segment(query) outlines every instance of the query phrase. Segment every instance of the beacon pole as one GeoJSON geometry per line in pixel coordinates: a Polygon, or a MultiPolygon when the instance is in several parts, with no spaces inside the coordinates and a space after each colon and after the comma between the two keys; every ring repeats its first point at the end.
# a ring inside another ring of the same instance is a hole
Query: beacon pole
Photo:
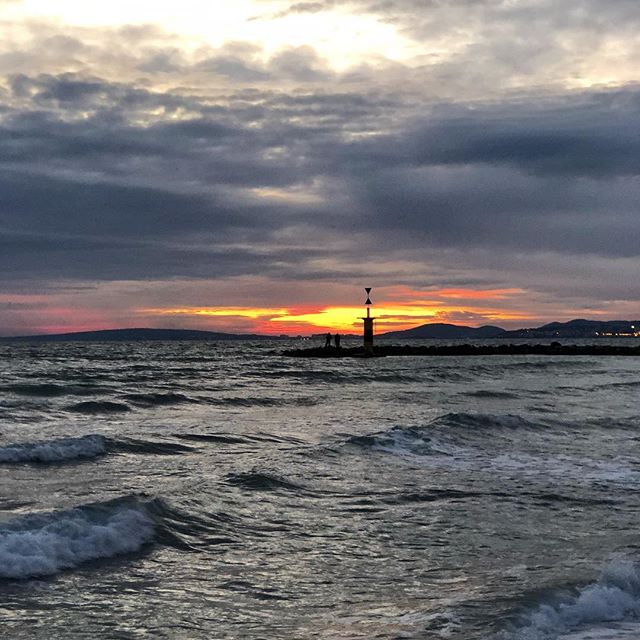
{"type": "Polygon", "coordinates": [[[371,287],[366,287],[365,290],[367,294],[367,298],[365,302],[367,309],[366,317],[361,318],[364,324],[363,329],[363,339],[364,353],[365,357],[370,357],[374,355],[373,348],[373,338],[374,334],[373,325],[375,318],[370,315],[370,307],[372,304],[370,297],[371,287]]]}

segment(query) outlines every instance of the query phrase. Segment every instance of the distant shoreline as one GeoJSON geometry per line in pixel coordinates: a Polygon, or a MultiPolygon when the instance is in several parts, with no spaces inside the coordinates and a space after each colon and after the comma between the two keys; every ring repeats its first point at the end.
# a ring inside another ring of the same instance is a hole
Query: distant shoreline
{"type": "MultiPolygon", "coordinates": [[[[526,339],[544,340],[634,338],[640,337],[640,321],[619,320],[599,321],[576,319],[564,323],[554,322],[539,327],[508,330],[495,326],[472,327],[440,323],[427,324],[401,331],[393,331],[375,334],[377,338],[388,340],[402,340],[427,339],[441,340],[526,339]]],[[[296,339],[324,340],[326,333],[315,330],[313,334],[307,336],[233,333],[186,329],[125,328],[65,333],[13,336],[0,337],[0,342],[123,342],[150,341],[227,341],[254,340],[258,341],[296,339]]],[[[340,332],[343,338],[360,339],[360,334],[340,332]]]]}
{"type": "Polygon", "coordinates": [[[196,330],[168,329],[132,328],[134,329],[119,329],[57,334],[45,334],[29,336],[0,337],[0,342],[132,342],[155,341],[228,341],[251,340],[281,340],[289,336],[273,336],[258,334],[235,334],[196,330]]]}

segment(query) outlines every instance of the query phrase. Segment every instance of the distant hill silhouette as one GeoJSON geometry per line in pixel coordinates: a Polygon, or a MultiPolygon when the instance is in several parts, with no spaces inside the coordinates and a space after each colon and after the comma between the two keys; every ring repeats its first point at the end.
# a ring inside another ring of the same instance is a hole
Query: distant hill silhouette
{"type": "Polygon", "coordinates": [[[537,327],[514,330],[508,331],[496,326],[483,326],[478,328],[438,323],[422,325],[411,329],[380,334],[381,337],[396,339],[463,339],[496,338],[589,338],[604,337],[608,335],[631,335],[640,331],[640,321],[615,320],[611,321],[595,321],[580,319],[576,319],[564,323],[554,322],[537,327]]]}
{"type": "Polygon", "coordinates": [[[617,335],[630,335],[640,331],[640,320],[634,321],[621,320],[605,321],[596,321],[581,319],[576,319],[565,323],[553,322],[539,327],[508,331],[504,337],[539,338],[555,337],[560,338],[581,338],[602,337],[608,334],[617,335]]]}
{"type": "Polygon", "coordinates": [[[124,329],[104,330],[97,331],[51,334],[5,338],[0,339],[6,341],[22,341],[53,342],[57,341],[64,342],[68,341],[81,342],[88,341],[113,342],[120,341],[124,342],[143,341],[173,341],[177,340],[190,341],[256,340],[275,339],[278,337],[255,334],[236,334],[193,330],[137,328],[124,329]]]}
{"type": "Polygon", "coordinates": [[[506,331],[500,327],[487,325],[477,328],[440,323],[422,325],[408,330],[389,332],[381,335],[387,338],[411,338],[418,339],[422,338],[443,339],[457,339],[490,338],[501,337],[506,331]]]}
{"type": "MultiPolygon", "coordinates": [[[[577,319],[564,323],[554,322],[537,327],[509,331],[496,326],[487,325],[478,328],[442,323],[426,324],[406,330],[377,334],[380,337],[395,339],[452,339],[533,338],[596,338],[611,335],[632,335],[640,332],[640,321],[615,320],[611,321],[596,321],[577,319]]],[[[272,340],[287,337],[258,334],[242,334],[180,329],[127,328],[120,329],[0,338],[0,341],[61,342],[70,341],[74,342],[93,341],[99,342],[169,341],[222,341],[245,340],[272,340]]],[[[316,336],[323,338],[327,334],[321,333],[316,336]]],[[[360,337],[346,334],[342,337],[360,337]]]]}

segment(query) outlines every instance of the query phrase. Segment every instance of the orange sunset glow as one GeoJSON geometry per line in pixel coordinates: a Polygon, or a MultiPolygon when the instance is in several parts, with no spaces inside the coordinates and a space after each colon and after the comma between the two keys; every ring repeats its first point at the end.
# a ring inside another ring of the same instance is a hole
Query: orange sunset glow
{"type": "MultiPolygon", "coordinates": [[[[364,290],[360,286],[325,283],[321,286],[285,286],[286,296],[272,289],[266,281],[253,282],[249,279],[239,279],[215,291],[194,281],[181,281],[178,286],[159,283],[148,284],[144,295],[129,282],[104,285],[86,291],[80,305],[72,292],[51,296],[36,295],[0,296],[0,302],[14,326],[13,335],[55,333],[134,327],[199,329],[228,333],[279,335],[307,335],[330,332],[361,334],[362,316],[366,314],[364,290]],[[198,304],[198,300],[225,300],[226,304],[198,304]],[[245,304],[247,300],[255,301],[254,305],[245,304]]],[[[446,287],[418,289],[404,285],[382,285],[374,288],[372,314],[376,318],[375,329],[376,334],[413,328],[424,324],[443,323],[476,327],[489,324],[512,329],[537,325],[554,320],[581,317],[609,317],[610,308],[572,306],[563,300],[551,303],[539,299],[534,292],[517,287],[503,288],[446,287]]],[[[633,306],[617,303],[620,315],[633,315],[633,306]]]]}
{"type": "MultiPolygon", "coordinates": [[[[491,300],[498,302],[522,296],[526,293],[519,289],[496,289],[482,290],[445,288],[426,292],[416,291],[403,287],[383,289],[384,295],[379,301],[374,300],[373,312],[379,332],[408,329],[425,323],[442,322],[456,322],[462,313],[473,319],[470,324],[485,324],[489,322],[504,322],[529,319],[526,313],[489,305],[491,300]]],[[[330,330],[348,333],[359,331],[365,308],[352,305],[305,305],[270,308],[238,306],[209,307],[139,308],[138,313],[147,317],[172,318],[192,318],[207,321],[222,322],[226,325],[249,320],[251,331],[268,334],[299,333],[306,334],[330,330]]]]}

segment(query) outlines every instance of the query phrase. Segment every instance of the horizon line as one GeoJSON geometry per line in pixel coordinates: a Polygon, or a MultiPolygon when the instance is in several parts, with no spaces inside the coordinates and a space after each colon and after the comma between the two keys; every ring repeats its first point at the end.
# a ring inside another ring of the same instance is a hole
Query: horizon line
{"type": "MultiPolygon", "coordinates": [[[[320,330],[292,334],[284,333],[273,333],[249,332],[223,331],[208,329],[176,327],[122,327],[80,330],[78,331],[48,332],[28,334],[0,335],[0,340],[11,339],[20,339],[67,336],[100,333],[135,331],[158,331],[212,334],[235,336],[257,336],[274,339],[285,338],[310,337],[324,335],[328,333],[338,333],[344,337],[353,336],[360,337],[360,333],[320,330]]],[[[515,329],[506,329],[498,325],[490,324],[475,325],[458,324],[442,322],[426,323],[405,329],[385,331],[376,335],[381,336],[394,333],[403,333],[424,327],[435,326],[444,326],[471,329],[478,329],[489,326],[508,332],[513,332],[539,329],[550,324],[567,324],[579,321],[601,323],[638,323],[640,328],[640,320],[613,319],[609,320],[582,318],[574,318],[570,320],[562,321],[552,320],[537,326],[520,327],[515,329]]]]}

